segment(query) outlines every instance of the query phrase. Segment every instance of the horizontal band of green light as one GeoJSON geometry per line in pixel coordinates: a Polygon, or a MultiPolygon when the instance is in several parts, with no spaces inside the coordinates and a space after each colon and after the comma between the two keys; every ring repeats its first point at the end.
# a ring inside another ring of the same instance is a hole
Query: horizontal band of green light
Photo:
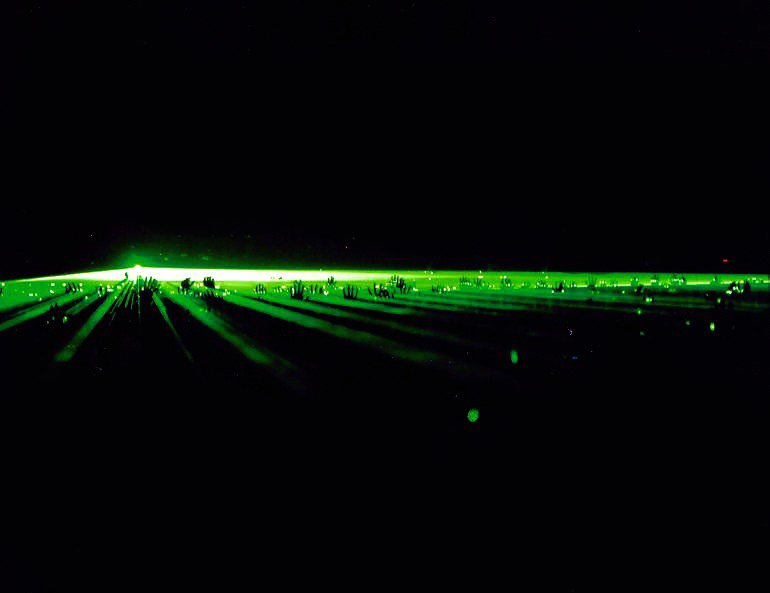
{"type": "MultiPolygon", "coordinates": [[[[338,282],[374,282],[388,279],[394,274],[402,277],[409,282],[418,282],[422,285],[439,284],[443,282],[455,282],[461,278],[478,279],[493,286],[500,286],[501,279],[510,279],[514,285],[528,282],[533,285],[544,282],[550,285],[562,282],[583,287],[588,286],[588,277],[593,277],[600,288],[606,282],[606,288],[631,286],[634,280],[648,286],[653,283],[653,273],[618,272],[608,273],[578,272],[510,271],[448,270],[434,271],[418,270],[336,270],[332,269],[308,270],[177,268],[149,267],[136,266],[131,268],[80,273],[19,280],[14,282],[83,280],[104,281],[108,282],[123,280],[127,274],[129,279],[134,280],[139,276],[155,278],[160,281],[169,282],[180,281],[189,277],[192,281],[199,282],[209,275],[219,282],[251,282],[255,283],[286,282],[297,280],[308,282],[324,282],[332,275],[338,282]]],[[[749,279],[762,284],[770,281],[770,274],[718,274],[718,284],[728,284],[749,279]]],[[[700,286],[713,284],[714,274],[697,273],[685,275],[688,283],[680,288],[693,285],[700,286]]],[[[671,275],[658,273],[657,282],[662,285],[669,281],[671,275]]]]}

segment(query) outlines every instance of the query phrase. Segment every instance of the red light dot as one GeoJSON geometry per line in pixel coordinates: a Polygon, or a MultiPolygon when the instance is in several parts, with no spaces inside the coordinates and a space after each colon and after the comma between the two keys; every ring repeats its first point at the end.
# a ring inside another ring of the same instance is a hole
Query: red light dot
{"type": "Polygon", "coordinates": [[[729,263],[729,260],[725,258],[725,259],[722,260],[723,263],[729,263]]]}

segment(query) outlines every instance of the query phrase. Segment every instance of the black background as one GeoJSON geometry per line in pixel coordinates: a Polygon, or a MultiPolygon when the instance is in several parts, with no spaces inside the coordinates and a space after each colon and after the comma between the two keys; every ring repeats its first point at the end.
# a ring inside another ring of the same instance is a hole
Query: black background
{"type": "Polygon", "coordinates": [[[193,266],[444,267],[586,269],[724,270],[723,257],[733,270],[766,271],[762,206],[766,192],[765,80],[770,56],[767,4],[760,2],[703,3],[501,2],[286,2],[274,3],[218,2],[32,3],[7,6],[4,20],[1,118],[6,148],[0,276],[10,278],[136,263],[193,266]]]}

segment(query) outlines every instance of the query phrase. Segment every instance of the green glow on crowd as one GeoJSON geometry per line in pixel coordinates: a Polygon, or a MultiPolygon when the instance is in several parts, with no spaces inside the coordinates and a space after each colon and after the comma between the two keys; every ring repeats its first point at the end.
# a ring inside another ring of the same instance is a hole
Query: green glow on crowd
{"type": "Polygon", "coordinates": [[[479,418],[479,412],[478,408],[472,408],[468,411],[467,416],[468,420],[472,423],[475,423],[479,418]]]}

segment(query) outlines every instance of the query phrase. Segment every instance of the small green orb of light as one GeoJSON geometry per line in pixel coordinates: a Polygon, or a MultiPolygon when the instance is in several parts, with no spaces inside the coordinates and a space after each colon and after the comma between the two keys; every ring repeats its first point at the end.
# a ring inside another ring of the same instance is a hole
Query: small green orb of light
{"type": "Polygon", "coordinates": [[[468,412],[467,417],[470,422],[474,423],[478,420],[479,416],[479,412],[478,408],[471,408],[468,412]]]}
{"type": "Polygon", "coordinates": [[[643,309],[639,308],[637,310],[637,315],[641,315],[642,314],[642,310],[643,309]]]}
{"type": "Polygon", "coordinates": [[[713,322],[711,322],[709,328],[711,332],[715,331],[715,323],[713,322]]]}
{"type": "Polygon", "coordinates": [[[510,353],[510,357],[512,364],[517,364],[519,361],[519,357],[518,352],[516,349],[512,349],[510,353]]]}

